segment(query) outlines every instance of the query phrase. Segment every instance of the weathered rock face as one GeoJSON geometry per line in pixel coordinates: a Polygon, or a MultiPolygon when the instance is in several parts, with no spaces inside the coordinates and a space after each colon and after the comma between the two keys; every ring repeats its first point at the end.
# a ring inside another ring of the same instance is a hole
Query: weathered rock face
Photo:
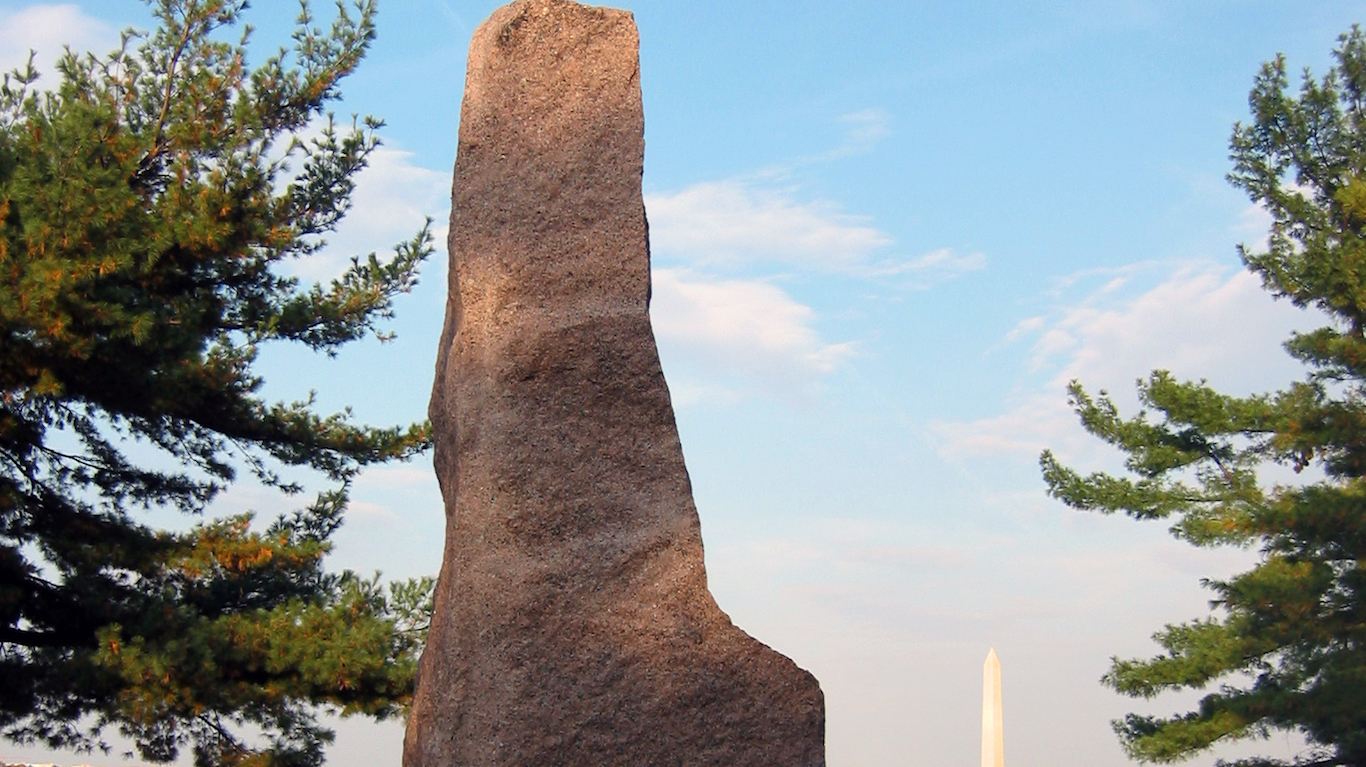
{"type": "Polygon", "coordinates": [[[656,767],[667,765],[824,765],[824,698],[814,677],[733,626],[708,593],[698,519],[648,316],[649,257],[642,195],[643,127],[636,31],[631,14],[558,0],[519,0],[499,10],[477,30],[471,47],[453,190],[450,290],[430,413],[436,432],[436,466],[446,503],[447,537],[432,626],[404,748],[404,766],[569,765],[656,767]]]}

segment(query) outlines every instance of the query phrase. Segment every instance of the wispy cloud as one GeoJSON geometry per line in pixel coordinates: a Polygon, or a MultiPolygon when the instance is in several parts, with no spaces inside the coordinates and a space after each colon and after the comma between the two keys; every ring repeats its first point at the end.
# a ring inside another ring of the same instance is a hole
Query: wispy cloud
{"type": "Polygon", "coordinates": [[[674,387],[685,402],[734,398],[743,394],[735,386],[798,399],[813,393],[820,378],[854,353],[852,343],[827,343],[813,327],[815,312],[776,286],[758,279],[719,279],[680,269],[655,269],[653,273],[652,322],[664,357],[671,363],[671,375],[676,371],[686,377],[712,378],[712,385],[674,387]],[[729,387],[716,387],[715,378],[734,381],[729,387]]]}
{"type": "Polygon", "coordinates": [[[696,265],[731,266],[754,261],[826,271],[849,271],[865,264],[873,253],[892,244],[891,236],[870,225],[868,218],[846,214],[827,201],[800,202],[784,191],[757,188],[735,181],[703,182],[676,192],[647,195],[645,200],[651,226],[651,243],[653,252],[680,257],[696,265]]]}
{"type": "Polygon", "coordinates": [[[43,76],[38,85],[53,88],[57,83],[52,80],[54,64],[66,45],[78,53],[92,52],[99,56],[117,47],[119,39],[118,31],[107,22],[85,14],[76,4],[67,3],[32,5],[13,11],[0,9],[0,71],[8,72],[26,65],[31,50],[35,53],[34,65],[43,76]]]}
{"type": "Polygon", "coordinates": [[[446,0],[440,0],[438,7],[449,23],[452,28],[457,32],[463,35],[468,33],[474,29],[473,25],[446,0]]]}
{"type": "Polygon", "coordinates": [[[1239,242],[1252,251],[1256,252],[1266,250],[1269,246],[1269,233],[1274,219],[1269,211],[1264,207],[1258,204],[1250,204],[1244,208],[1239,217],[1239,223],[1235,229],[1239,242]]]}
{"type": "Polygon", "coordinates": [[[1209,265],[1169,266],[1154,286],[1151,279],[1158,266],[1150,264],[1113,275],[1094,275],[1104,281],[1079,300],[1061,304],[1047,314],[1024,319],[1005,336],[1007,344],[1033,338],[1027,357],[1028,370],[1043,379],[1040,385],[1019,391],[1013,405],[1000,415],[963,422],[938,422],[932,427],[943,441],[942,453],[949,456],[1013,453],[1035,455],[1046,446],[1072,456],[1095,447],[1066,404],[1065,385],[1077,379],[1091,390],[1108,389],[1122,406],[1134,408],[1133,383],[1155,369],[1165,369],[1184,379],[1207,379],[1220,390],[1244,394],[1281,387],[1300,374],[1300,368],[1280,347],[1291,331],[1316,325],[1322,319],[1271,298],[1251,272],[1209,265]]]}
{"type": "MultiPolygon", "coordinates": [[[[375,252],[382,257],[390,253],[396,244],[411,239],[421,227],[426,217],[432,217],[434,240],[439,253],[444,251],[449,216],[449,180],[448,175],[414,164],[412,153],[387,146],[380,146],[370,156],[368,166],[358,174],[351,207],[336,231],[327,237],[328,246],[317,255],[288,265],[294,274],[309,280],[326,280],[337,276],[349,265],[351,257],[375,252]]],[[[444,260],[434,257],[434,267],[444,268],[444,260]]]]}
{"type": "Polygon", "coordinates": [[[854,355],[854,343],[825,341],[816,330],[816,312],[780,288],[777,283],[796,278],[875,280],[903,292],[923,290],[986,266],[986,256],[943,248],[912,256],[897,254],[894,237],[868,217],[849,212],[835,201],[802,195],[799,185],[779,185],[774,179],[790,178],[794,168],[867,152],[891,133],[889,116],[882,110],[870,109],[840,116],[845,138],[835,149],[748,177],[697,183],[678,190],[645,195],[655,267],[654,321],[678,402],[737,402],[755,391],[806,400],[819,390],[819,380],[854,355]],[[680,375],[679,363],[692,371],[680,375]]]}
{"type": "Polygon", "coordinates": [[[1037,370],[1057,370],[1056,380],[1092,380],[1105,386],[1129,381],[1155,367],[1193,378],[1206,377],[1227,387],[1250,391],[1285,380],[1280,375],[1269,379],[1262,371],[1293,372],[1294,366],[1279,347],[1294,326],[1305,323],[1305,315],[1290,305],[1274,301],[1252,273],[1209,265],[1180,267],[1156,285],[1131,296],[1122,293],[1129,281],[1109,280],[1080,303],[1057,308],[1050,323],[1039,329],[1030,364],[1037,370]]]}
{"type": "Polygon", "coordinates": [[[694,267],[729,269],[754,266],[838,274],[861,278],[911,276],[914,288],[921,288],[986,266],[983,254],[958,254],[950,249],[940,249],[907,260],[886,254],[895,241],[888,233],[872,225],[870,218],[846,213],[836,204],[826,200],[799,201],[792,190],[769,188],[733,180],[695,184],[677,192],[646,195],[646,204],[651,226],[651,251],[671,261],[686,263],[694,267]]]}
{"type": "Polygon", "coordinates": [[[879,276],[893,276],[897,275],[915,278],[906,286],[915,289],[926,289],[969,272],[980,270],[986,268],[986,257],[980,253],[959,254],[948,248],[943,248],[906,261],[898,261],[887,259],[869,264],[866,269],[867,274],[879,276]]]}
{"type": "Polygon", "coordinates": [[[898,252],[896,239],[870,217],[850,211],[836,201],[805,194],[799,181],[801,169],[871,152],[892,133],[891,117],[885,110],[872,108],[842,114],[834,119],[842,137],[832,149],[799,157],[745,176],[696,183],[682,188],[645,195],[655,269],[655,323],[678,401],[739,401],[751,390],[788,395],[800,391],[804,400],[819,389],[819,381],[853,356],[855,343],[826,341],[817,333],[817,312],[778,286],[810,280],[810,285],[831,279],[875,281],[882,287],[903,293],[924,290],[986,266],[986,256],[943,248],[917,253],[898,252]],[[678,375],[673,365],[683,363],[697,375],[678,375]],[[749,382],[737,389],[735,378],[749,382]]]}
{"type": "Polygon", "coordinates": [[[1066,404],[1064,391],[1051,386],[1047,394],[1032,394],[1004,414],[967,421],[936,421],[929,426],[941,441],[940,455],[953,459],[981,456],[1013,454],[1023,458],[1033,458],[1047,447],[1065,455],[1074,455],[1087,444],[1075,417],[1066,404]]]}
{"type": "Polygon", "coordinates": [[[883,109],[867,109],[842,115],[838,119],[839,124],[846,128],[845,142],[839,150],[847,154],[856,154],[869,151],[881,141],[892,134],[890,115],[883,109]]]}
{"type": "Polygon", "coordinates": [[[801,158],[789,164],[769,169],[768,174],[782,176],[802,167],[826,163],[848,157],[867,154],[875,150],[882,141],[892,135],[891,116],[883,109],[870,108],[840,115],[835,122],[844,132],[841,143],[833,149],[801,158]]]}

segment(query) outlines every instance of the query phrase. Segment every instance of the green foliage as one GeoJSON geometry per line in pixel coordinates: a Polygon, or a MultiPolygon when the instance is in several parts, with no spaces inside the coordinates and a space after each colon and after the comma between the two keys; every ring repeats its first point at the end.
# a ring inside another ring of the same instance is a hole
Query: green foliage
{"type": "Polygon", "coordinates": [[[0,725],[8,738],[56,747],[101,748],[101,733],[112,727],[135,739],[143,759],[165,761],[188,743],[202,765],[316,765],[331,734],[315,722],[316,707],[383,717],[404,711],[429,610],[430,579],[381,589],[377,581],[326,572],[320,563],[343,516],[350,479],[366,464],[411,457],[429,443],[426,425],[380,429],[352,425],[347,414],[319,415],[310,402],[267,403],[251,365],[264,342],[295,342],[324,354],[379,330],[397,294],[410,290],[432,245],[427,227],[387,258],[362,257],[330,285],[302,286],[279,270],[283,262],[316,253],[348,208],[354,179],[377,144],[374,119],[340,130],[324,111],[373,38],[373,0],[342,6],[329,30],[319,29],[304,5],[292,44],[253,69],[246,66],[246,33],[234,44],[223,40],[247,4],[242,0],[154,0],[155,32],[124,34],[121,47],[106,57],[64,55],[53,90],[38,90],[33,69],[9,74],[0,87],[0,725]],[[156,530],[144,518],[149,511],[171,508],[198,517],[241,469],[289,494],[302,489],[280,477],[280,466],[314,469],[336,485],[310,505],[255,532],[249,515],[201,520],[187,531],[156,530]],[[270,746],[253,751],[236,732],[242,724],[265,734],[270,746]]]}
{"type": "MultiPolygon", "coordinates": [[[[1179,382],[1161,370],[1138,384],[1143,411],[1123,419],[1104,392],[1095,399],[1074,381],[1070,398],[1086,429],[1126,454],[1129,476],[1079,475],[1046,451],[1040,459],[1050,493],[1074,508],[1172,521],[1172,533],[1194,545],[1256,547],[1262,553],[1255,567],[1230,579],[1205,581],[1217,596],[1214,617],[1165,628],[1154,636],[1165,653],[1147,660],[1116,660],[1103,682],[1128,696],[1150,698],[1170,689],[1206,690],[1197,710],[1165,718],[1131,715],[1114,725],[1129,755],[1144,761],[1169,762],[1191,757],[1220,741],[1262,737],[1276,730],[1302,733],[1312,748],[1294,763],[1318,765],[1366,765],[1366,37],[1357,27],[1340,39],[1334,68],[1319,81],[1306,72],[1297,96],[1290,91],[1283,58],[1265,64],[1250,95],[1252,123],[1235,127],[1231,145],[1235,169],[1229,178],[1274,218],[1267,252],[1239,252],[1273,295],[1326,313],[1329,326],[1292,336],[1285,348],[1307,367],[1305,379],[1271,395],[1228,397],[1199,382],[1179,382]],[[1296,484],[1268,483],[1258,476],[1269,465],[1312,471],[1296,484]]],[[[1254,758],[1233,763],[1245,767],[1282,764],[1278,759],[1254,758]]]]}

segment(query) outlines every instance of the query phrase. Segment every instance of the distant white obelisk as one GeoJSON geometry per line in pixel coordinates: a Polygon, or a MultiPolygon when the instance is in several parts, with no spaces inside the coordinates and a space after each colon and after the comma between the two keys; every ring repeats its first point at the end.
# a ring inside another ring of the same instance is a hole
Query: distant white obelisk
{"type": "Polygon", "coordinates": [[[981,767],[1004,767],[1002,702],[1001,691],[1001,667],[993,647],[989,652],[984,664],[981,751],[981,767]]]}

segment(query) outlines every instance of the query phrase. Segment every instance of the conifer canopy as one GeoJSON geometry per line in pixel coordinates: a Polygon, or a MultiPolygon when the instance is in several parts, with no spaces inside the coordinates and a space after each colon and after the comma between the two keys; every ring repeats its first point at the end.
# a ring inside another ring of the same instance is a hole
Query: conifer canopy
{"type": "Polygon", "coordinates": [[[409,290],[432,246],[426,226],[386,258],[360,257],[331,284],[302,285],[281,267],[316,253],[348,209],[355,178],[378,143],[374,118],[339,128],[326,111],[374,38],[374,0],[339,6],[331,25],[319,28],[305,4],[290,46],[253,68],[247,65],[247,31],[236,31],[246,0],[151,0],[156,30],[124,33],[119,49],[104,57],[65,53],[49,86],[29,68],[8,74],[0,88],[0,729],[8,739],[60,748],[97,748],[110,730],[130,736],[144,760],[167,761],[188,745],[201,765],[317,765],[330,734],[315,718],[318,708],[383,717],[401,713],[411,695],[430,583],[424,580],[382,588],[377,580],[325,571],[321,561],[342,518],[350,479],[365,465],[411,457],[429,443],[428,427],[370,428],[353,424],[348,414],[318,414],[311,402],[270,403],[252,366],[259,348],[272,342],[326,354],[382,329],[396,295],[409,290]],[[219,493],[243,473],[289,494],[303,489],[286,477],[299,468],[312,470],[331,487],[301,509],[258,528],[248,512],[226,517],[204,514],[219,493]],[[167,508],[187,514],[187,525],[161,530],[147,520],[167,508]],[[264,739],[249,744],[242,726],[264,739]]]}
{"type": "Polygon", "coordinates": [[[1222,741],[1264,737],[1274,731],[1299,733],[1310,748],[1291,762],[1262,756],[1230,762],[1241,767],[1280,765],[1366,765],[1366,37],[1356,28],[1340,38],[1333,68],[1319,80],[1306,71],[1296,94],[1281,56],[1263,66],[1250,94],[1251,122],[1235,126],[1231,142],[1232,181],[1274,219],[1265,253],[1239,248],[1243,260],[1273,295],[1326,315],[1326,326],[1290,337],[1284,348],[1306,367],[1304,378],[1270,394],[1236,398],[1158,370],[1138,385],[1143,411],[1125,419],[1103,391],[1095,398],[1074,381],[1070,398],[1086,429],[1126,455],[1127,475],[1078,474],[1046,451],[1040,459],[1050,494],[1078,509],[1171,521],[1173,534],[1196,546],[1253,547],[1261,553],[1254,568],[1225,580],[1205,581],[1217,596],[1210,617],[1164,628],[1154,636],[1164,652],[1150,659],[1116,659],[1103,683],[1126,695],[1147,699],[1169,690],[1206,691],[1195,710],[1166,717],[1131,714],[1114,725],[1129,755],[1147,763],[1186,759],[1222,741]],[[1300,481],[1270,481],[1266,469],[1278,466],[1294,471],[1300,481]]]}

